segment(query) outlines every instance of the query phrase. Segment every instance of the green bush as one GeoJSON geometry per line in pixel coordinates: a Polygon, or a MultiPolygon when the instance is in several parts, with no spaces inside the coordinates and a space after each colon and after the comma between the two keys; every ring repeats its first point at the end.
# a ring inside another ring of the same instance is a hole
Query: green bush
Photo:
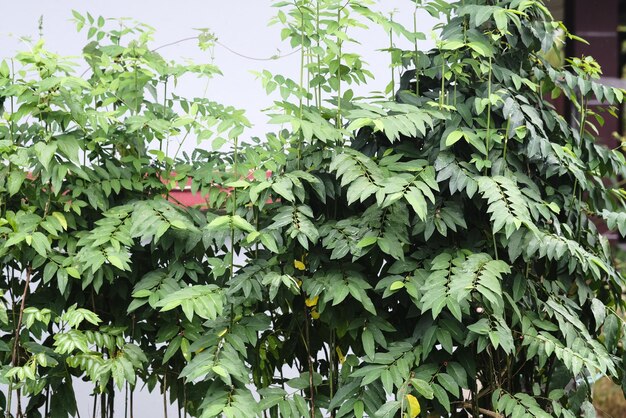
{"type": "MultiPolygon", "coordinates": [[[[202,98],[188,99],[175,95],[176,80],[188,74],[210,77],[219,72],[214,66],[170,63],[151,48],[149,27],[122,23],[109,31],[105,19],[75,14],[76,24],[89,32],[84,54],[90,70],[78,77],[71,62],[46,51],[41,43],[0,65],[0,99],[4,116],[0,125],[0,256],[7,307],[0,311],[2,377],[10,387],[0,400],[2,409],[34,416],[76,416],[73,377],[92,383],[103,416],[113,416],[113,398],[145,381],[150,392],[157,387],[190,416],[295,416],[466,416],[557,417],[594,416],[589,379],[599,374],[622,380],[622,277],[612,264],[610,247],[592,220],[603,217],[610,228],[626,232],[623,190],[604,180],[625,174],[623,154],[595,143],[596,125],[604,120],[588,106],[593,99],[615,105],[622,103],[623,91],[598,84],[599,68],[591,58],[573,59],[563,68],[553,68],[543,57],[567,32],[538,0],[422,1],[415,5],[442,19],[436,48],[428,52],[396,48],[394,36],[415,43],[424,37],[369,9],[369,1],[299,0],[276,3],[282,34],[301,55],[301,70],[296,80],[262,71],[259,75],[268,94],[281,93],[268,117],[278,128],[261,139],[247,138],[244,112],[202,98]],[[351,88],[371,78],[360,57],[349,50],[357,41],[350,34],[367,21],[389,32],[391,69],[404,69],[397,86],[394,75],[385,93],[357,98],[351,88]],[[182,207],[174,202],[170,191],[191,179],[191,190],[206,197],[206,207],[182,207]],[[545,98],[566,95],[576,109],[577,123],[572,127],[545,98]],[[199,147],[188,156],[176,142],[211,141],[211,151],[199,147]]],[[[202,47],[211,47],[215,36],[204,30],[199,37],[202,47]]]]}

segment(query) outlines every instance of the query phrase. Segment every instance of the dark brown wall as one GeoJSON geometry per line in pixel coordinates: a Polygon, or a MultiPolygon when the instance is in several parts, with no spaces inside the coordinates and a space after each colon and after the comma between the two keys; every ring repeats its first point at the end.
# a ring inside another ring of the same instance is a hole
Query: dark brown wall
{"type": "MultiPolygon", "coordinates": [[[[601,66],[605,77],[621,78],[620,63],[620,47],[618,34],[619,16],[619,0],[567,0],[565,4],[566,12],[566,24],[571,32],[587,40],[589,45],[579,42],[571,42],[568,48],[568,55],[576,57],[592,55],[601,66]]],[[[609,146],[614,146],[616,142],[612,137],[612,133],[620,130],[620,124],[617,119],[610,117],[605,117],[606,124],[600,128],[600,136],[609,146]]]]}

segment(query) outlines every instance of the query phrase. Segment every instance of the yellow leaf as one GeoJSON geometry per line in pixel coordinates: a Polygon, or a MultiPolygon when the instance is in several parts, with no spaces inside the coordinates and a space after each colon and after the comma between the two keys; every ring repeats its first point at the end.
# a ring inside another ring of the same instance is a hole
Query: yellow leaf
{"type": "Polygon", "coordinates": [[[335,350],[338,356],[338,359],[341,365],[342,364],[345,362],[345,357],[342,352],[342,351],[338,345],[335,350]]]}
{"type": "Polygon", "coordinates": [[[312,298],[307,298],[305,301],[306,306],[310,308],[316,306],[318,302],[319,296],[319,295],[312,298]]]}
{"type": "Polygon", "coordinates": [[[320,313],[314,308],[313,310],[312,308],[310,315],[311,313],[311,318],[315,320],[319,319],[320,315],[320,313]]]}
{"type": "Polygon", "coordinates": [[[62,213],[58,212],[53,212],[52,214],[59,222],[65,231],[66,230],[67,230],[68,225],[65,217],[62,213]]]}
{"type": "Polygon", "coordinates": [[[223,329],[221,332],[218,333],[218,337],[222,337],[228,332],[228,328],[223,329]]]}
{"type": "Polygon", "coordinates": [[[299,270],[304,271],[306,268],[305,264],[301,261],[298,260],[294,260],[294,267],[299,270]]]}
{"type": "Polygon", "coordinates": [[[406,394],[406,398],[408,405],[408,414],[409,418],[413,418],[417,417],[420,413],[421,411],[421,407],[419,402],[416,397],[410,394],[406,394]]]}

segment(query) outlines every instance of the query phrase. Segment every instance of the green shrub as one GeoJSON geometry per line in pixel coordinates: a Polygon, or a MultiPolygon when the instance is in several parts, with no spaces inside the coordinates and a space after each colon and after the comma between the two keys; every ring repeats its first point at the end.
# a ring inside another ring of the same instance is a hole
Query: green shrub
{"type": "MultiPolygon", "coordinates": [[[[277,129],[261,140],[244,137],[249,124],[241,111],[204,99],[187,100],[172,93],[178,79],[188,73],[211,77],[219,71],[212,66],[169,63],[149,47],[150,30],[141,25],[106,30],[106,20],[75,14],[77,25],[87,29],[90,42],[84,50],[89,69],[86,77],[77,76],[69,62],[45,51],[41,44],[0,66],[0,96],[5,114],[0,126],[0,257],[3,266],[0,287],[7,292],[8,307],[1,311],[3,377],[11,384],[1,406],[11,411],[22,394],[28,397],[27,416],[44,407],[57,417],[76,414],[72,377],[93,383],[103,415],[113,416],[112,396],[145,380],[150,391],[157,386],[191,416],[453,416],[561,417],[595,416],[588,379],[602,373],[618,381],[622,378],[622,276],[613,266],[610,246],[591,220],[604,217],[609,227],[625,232],[624,190],[604,180],[624,174],[624,156],[595,142],[595,125],[603,119],[588,106],[592,100],[621,104],[623,91],[598,84],[599,68],[591,58],[570,60],[565,68],[553,68],[543,57],[566,33],[539,0],[423,1],[416,5],[443,19],[436,48],[428,52],[395,48],[394,36],[414,42],[424,37],[370,10],[368,1],[295,0],[276,4],[283,35],[301,55],[301,71],[297,81],[264,71],[259,74],[267,93],[281,93],[269,115],[277,129]],[[380,25],[390,34],[391,69],[405,68],[397,87],[394,76],[384,94],[356,98],[351,87],[371,78],[349,35],[365,21],[380,25]],[[188,179],[210,209],[181,207],[171,200],[171,190],[188,179]],[[545,98],[564,94],[576,108],[577,123],[571,127],[545,98]],[[190,156],[169,145],[189,138],[212,141],[212,152],[198,148],[190,156]]],[[[206,30],[199,39],[209,47],[216,39],[206,30]]]]}

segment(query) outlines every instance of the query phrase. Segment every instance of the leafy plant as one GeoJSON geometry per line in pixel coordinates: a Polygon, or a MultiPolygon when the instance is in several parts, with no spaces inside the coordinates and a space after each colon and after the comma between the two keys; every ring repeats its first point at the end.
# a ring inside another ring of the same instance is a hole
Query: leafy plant
{"type": "MultiPolygon", "coordinates": [[[[0,93],[5,116],[1,125],[0,248],[7,305],[1,312],[4,378],[10,385],[2,408],[32,415],[74,416],[73,376],[92,382],[102,416],[113,416],[112,398],[127,386],[131,393],[141,379],[191,416],[377,416],[593,417],[590,380],[599,374],[623,380],[622,276],[614,267],[609,243],[597,230],[595,220],[605,219],[609,227],[625,232],[624,191],[607,180],[624,174],[624,156],[595,142],[595,126],[604,120],[589,105],[591,99],[619,105],[624,92],[597,83],[599,68],[591,58],[573,59],[554,69],[544,56],[568,33],[539,0],[422,1],[415,6],[443,19],[436,48],[428,52],[396,48],[393,36],[415,43],[423,37],[373,10],[369,1],[297,0],[275,4],[282,35],[300,55],[300,73],[296,80],[262,71],[258,74],[268,94],[280,93],[268,117],[278,128],[261,139],[243,137],[249,124],[242,111],[202,99],[183,99],[171,91],[178,79],[188,73],[211,77],[219,71],[213,66],[168,63],[149,46],[151,28],[122,22],[122,29],[106,30],[107,20],[74,14],[78,27],[87,29],[90,42],[85,49],[90,76],[75,77],[71,63],[45,51],[41,43],[1,66],[0,93]],[[372,78],[359,56],[349,50],[357,41],[348,34],[369,22],[390,33],[391,66],[405,68],[396,86],[394,75],[386,92],[358,98],[351,88],[372,78]],[[182,207],[171,196],[180,183],[205,197],[203,207],[182,207]],[[545,97],[565,95],[576,108],[577,120],[569,125],[545,97]],[[190,155],[169,149],[170,144],[190,138],[212,141],[212,152],[199,148],[190,155]]],[[[205,47],[216,39],[205,31],[199,37],[205,47]]]]}

